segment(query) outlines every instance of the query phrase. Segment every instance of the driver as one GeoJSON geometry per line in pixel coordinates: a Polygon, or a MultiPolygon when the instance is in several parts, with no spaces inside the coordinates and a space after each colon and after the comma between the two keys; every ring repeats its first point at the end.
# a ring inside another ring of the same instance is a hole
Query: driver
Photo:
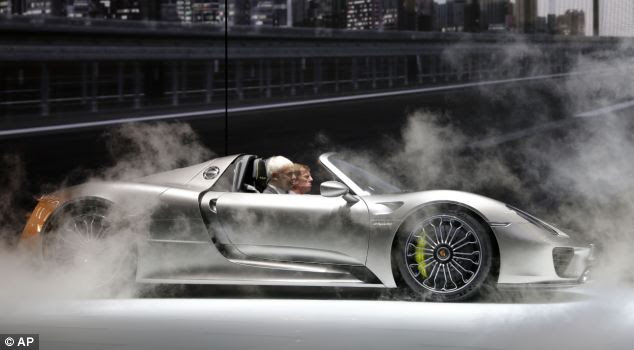
{"type": "Polygon", "coordinates": [[[282,156],[273,156],[266,161],[266,169],[268,181],[267,187],[263,191],[262,193],[277,194],[288,194],[293,184],[296,180],[296,176],[293,167],[293,163],[288,159],[282,156]]]}
{"type": "Polygon", "coordinates": [[[293,183],[291,188],[289,192],[291,194],[305,194],[310,192],[312,188],[312,183],[313,179],[310,172],[310,168],[306,165],[297,163],[293,165],[294,172],[295,170],[296,179],[293,183]]]}

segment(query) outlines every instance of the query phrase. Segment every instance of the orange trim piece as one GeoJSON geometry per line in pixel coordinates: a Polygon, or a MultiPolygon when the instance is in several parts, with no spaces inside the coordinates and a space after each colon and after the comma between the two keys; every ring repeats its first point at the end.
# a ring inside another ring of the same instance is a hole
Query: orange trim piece
{"type": "Polygon", "coordinates": [[[63,202],[60,198],[53,196],[42,196],[28,219],[25,227],[22,233],[20,240],[26,240],[39,236],[46,222],[50,216],[63,202]]]}

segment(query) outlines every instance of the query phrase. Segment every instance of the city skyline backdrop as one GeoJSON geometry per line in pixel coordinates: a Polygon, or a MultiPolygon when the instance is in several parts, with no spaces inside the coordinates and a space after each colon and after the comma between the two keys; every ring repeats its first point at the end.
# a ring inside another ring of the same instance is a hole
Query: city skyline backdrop
{"type": "Polygon", "coordinates": [[[225,12],[225,0],[159,0],[155,1],[135,0],[0,0],[0,16],[52,16],[74,18],[92,18],[122,20],[143,20],[220,25],[224,23],[226,12],[229,25],[286,27],[317,27],[356,30],[401,30],[451,32],[498,32],[541,33],[567,35],[634,36],[634,1],[628,0],[227,0],[229,9],[225,12]]]}

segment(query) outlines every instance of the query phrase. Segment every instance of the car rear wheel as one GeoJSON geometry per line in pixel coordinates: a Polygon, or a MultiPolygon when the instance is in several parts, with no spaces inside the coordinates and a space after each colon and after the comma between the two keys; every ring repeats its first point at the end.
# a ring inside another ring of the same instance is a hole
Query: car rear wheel
{"type": "Polygon", "coordinates": [[[491,274],[492,264],[492,246],[490,237],[484,226],[470,215],[460,211],[446,211],[432,214],[422,215],[399,231],[394,256],[400,275],[408,288],[412,291],[426,299],[441,301],[458,301],[472,298],[478,294],[491,274]]]}
{"type": "Polygon", "coordinates": [[[70,206],[54,218],[43,236],[42,253],[43,259],[47,266],[60,272],[76,275],[77,278],[90,284],[90,288],[97,290],[107,286],[117,289],[132,282],[135,274],[136,256],[128,239],[115,227],[108,206],[93,201],[83,204],[70,206]]]}

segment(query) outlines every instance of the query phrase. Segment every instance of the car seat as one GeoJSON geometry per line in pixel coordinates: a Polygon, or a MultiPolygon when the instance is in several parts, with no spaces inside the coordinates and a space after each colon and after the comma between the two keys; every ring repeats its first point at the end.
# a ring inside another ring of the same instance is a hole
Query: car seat
{"type": "Polygon", "coordinates": [[[267,178],[265,161],[261,158],[256,158],[253,163],[253,184],[256,190],[261,193],[267,186],[268,178],[267,178]]]}
{"type": "Polygon", "coordinates": [[[236,162],[234,173],[234,177],[232,187],[232,192],[257,192],[253,186],[252,172],[253,162],[254,158],[255,160],[255,155],[245,155],[240,157],[236,162]]]}
{"type": "Polygon", "coordinates": [[[266,167],[264,160],[253,155],[245,155],[236,161],[235,173],[233,185],[233,191],[237,192],[261,193],[267,185],[266,167]]]}

